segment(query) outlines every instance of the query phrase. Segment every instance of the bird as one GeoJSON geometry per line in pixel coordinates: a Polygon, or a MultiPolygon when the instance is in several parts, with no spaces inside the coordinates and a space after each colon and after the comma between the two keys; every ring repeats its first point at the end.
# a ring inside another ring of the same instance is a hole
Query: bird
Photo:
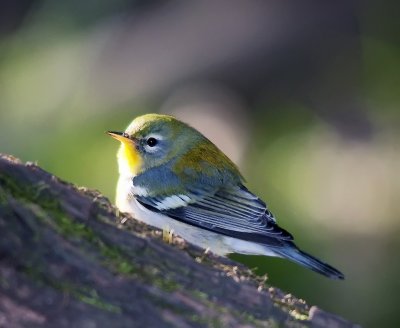
{"type": "Polygon", "coordinates": [[[237,166],[213,143],[196,129],[172,116],[161,114],[145,114],[134,119],[124,132],[108,131],[109,135],[120,142],[117,158],[119,174],[116,195],[116,205],[119,211],[129,213],[136,219],[164,231],[171,231],[188,242],[222,257],[234,253],[278,257],[287,259],[332,279],[344,279],[343,273],[328,264],[301,250],[297,247],[291,234],[279,226],[274,216],[264,201],[245,187],[245,181],[237,166]]]}

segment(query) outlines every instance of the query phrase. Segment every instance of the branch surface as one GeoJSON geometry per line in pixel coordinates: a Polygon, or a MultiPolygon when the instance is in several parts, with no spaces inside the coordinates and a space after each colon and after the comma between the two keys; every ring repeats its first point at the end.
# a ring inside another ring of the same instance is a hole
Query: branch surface
{"type": "Polygon", "coordinates": [[[356,327],[356,325],[316,307],[310,307],[304,302],[275,288],[266,286],[264,277],[258,277],[243,266],[224,258],[206,255],[198,248],[188,245],[180,238],[174,237],[170,245],[163,241],[161,231],[149,227],[117,211],[104,196],[95,191],[76,187],[59,179],[32,163],[24,164],[9,155],[0,155],[0,327],[241,327],[356,327]]]}

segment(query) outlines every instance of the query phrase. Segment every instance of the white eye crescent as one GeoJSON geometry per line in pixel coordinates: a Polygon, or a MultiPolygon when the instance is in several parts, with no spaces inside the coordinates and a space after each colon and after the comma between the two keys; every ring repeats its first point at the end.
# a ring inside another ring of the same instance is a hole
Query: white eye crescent
{"type": "Polygon", "coordinates": [[[164,139],[163,138],[162,136],[154,134],[149,134],[145,139],[145,143],[144,147],[147,152],[152,153],[156,152],[159,148],[159,142],[164,139]]]}

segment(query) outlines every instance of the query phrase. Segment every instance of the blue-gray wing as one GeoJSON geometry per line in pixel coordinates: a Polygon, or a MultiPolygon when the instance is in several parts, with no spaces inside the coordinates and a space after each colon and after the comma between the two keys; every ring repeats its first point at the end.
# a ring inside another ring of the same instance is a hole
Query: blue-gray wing
{"type": "Polygon", "coordinates": [[[292,240],[293,238],[288,232],[278,226],[273,215],[267,208],[266,204],[256,196],[249,192],[244,186],[240,186],[223,187],[212,193],[202,192],[195,198],[190,190],[184,195],[179,195],[169,196],[171,204],[176,204],[170,208],[165,208],[168,204],[165,199],[155,201],[143,196],[135,197],[141,204],[150,209],[161,213],[179,221],[211,231],[240,239],[253,241],[263,243],[271,243],[271,238],[282,240],[292,240]],[[163,207],[157,206],[157,201],[163,201],[166,206],[163,207]],[[181,199],[181,206],[178,206],[181,199]]]}
{"type": "Polygon", "coordinates": [[[233,172],[226,170],[221,170],[206,162],[201,162],[202,168],[209,174],[204,174],[200,171],[188,168],[179,173],[179,177],[173,168],[174,160],[150,169],[136,176],[132,180],[132,196],[146,204],[154,207],[158,210],[165,210],[184,206],[189,203],[194,203],[209,195],[213,195],[220,189],[227,185],[231,186],[241,184],[242,178],[233,172]]]}

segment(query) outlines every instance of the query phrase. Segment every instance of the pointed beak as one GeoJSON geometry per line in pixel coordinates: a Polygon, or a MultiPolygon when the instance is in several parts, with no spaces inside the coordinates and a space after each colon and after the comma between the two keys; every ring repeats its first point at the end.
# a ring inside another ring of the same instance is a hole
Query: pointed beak
{"type": "Polygon", "coordinates": [[[107,130],[107,134],[114,138],[115,139],[121,142],[126,143],[132,142],[132,140],[130,139],[128,134],[124,132],[108,131],[107,130]]]}

